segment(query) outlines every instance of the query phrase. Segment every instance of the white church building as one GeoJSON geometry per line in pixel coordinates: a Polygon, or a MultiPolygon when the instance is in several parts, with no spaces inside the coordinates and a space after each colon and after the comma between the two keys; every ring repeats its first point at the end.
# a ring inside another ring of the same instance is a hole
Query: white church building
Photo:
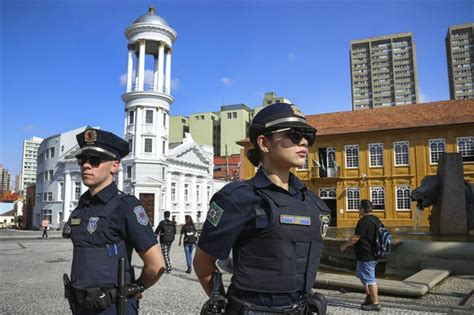
{"type": "MultiPolygon", "coordinates": [[[[195,222],[204,222],[210,197],[226,183],[213,180],[213,146],[196,144],[190,134],[186,134],[182,143],[169,143],[169,117],[170,107],[174,100],[171,94],[171,65],[172,45],[178,35],[161,16],[155,15],[154,8],[150,8],[149,12],[135,20],[133,24],[124,29],[128,42],[128,66],[126,92],[121,96],[125,106],[124,129],[124,137],[130,144],[131,153],[121,161],[121,168],[116,178],[118,188],[137,197],[143,204],[153,226],[157,226],[164,216],[164,211],[168,210],[178,223],[184,223],[185,215],[191,215],[195,222]],[[153,57],[153,83],[145,82],[146,55],[153,57]]],[[[39,148],[38,171],[36,190],[36,200],[33,225],[37,227],[44,216],[48,216],[53,226],[59,228],[68,220],[70,214],[77,205],[78,197],[88,189],[80,182],[80,170],[74,158],[80,148],[71,142],[73,134],[80,133],[85,127],[46,139],[39,148]],[[67,149],[61,142],[62,137],[67,139],[67,149]],[[51,152],[56,155],[51,158],[51,152]]]]}

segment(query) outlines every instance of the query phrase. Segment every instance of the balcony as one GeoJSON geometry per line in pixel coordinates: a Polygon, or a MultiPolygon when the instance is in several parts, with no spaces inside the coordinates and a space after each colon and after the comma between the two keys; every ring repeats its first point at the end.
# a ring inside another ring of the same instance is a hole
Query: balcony
{"type": "Polygon", "coordinates": [[[340,168],[338,167],[328,167],[326,168],[322,166],[313,166],[315,167],[311,167],[311,172],[310,176],[312,179],[321,178],[339,178],[340,176],[340,168]]]}

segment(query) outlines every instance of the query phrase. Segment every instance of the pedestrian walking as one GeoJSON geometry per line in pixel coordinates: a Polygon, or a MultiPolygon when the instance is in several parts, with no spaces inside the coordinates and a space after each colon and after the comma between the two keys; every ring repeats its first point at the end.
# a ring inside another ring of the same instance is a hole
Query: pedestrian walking
{"type": "Polygon", "coordinates": [[[326,310],[326,302],[323,295],[312,292],[320,259],[323,240],[330,221],[330,211],[323,201],[307,188],[303,182],[290,172],[291,168],[305,166],[309,148],[315,143],[316,129],[306,123],[305,116],[295,105],[280,103],[265,106],[253,119],[249,131],[249,137],[254,147],[248,151],[247,156],[255,167],[259,167],[255,176],[249,180],[230,183],[215,194],[210,201],[210,206],[199,241],[194,260],[195,271],[202,286],[209,296],[212,292],[213,279],[218,278],[216,260],[228,258],[231,249],[233,254],[233,276],[226,294],[228,301],[224,314],[324,314],[326,310]]]}
{"type": "Polygon", "coordinates": [[[377,226],[382,224],[378,218],[372,214],[373,205],[372,205],[371,201],[365,199],[360,201],[359,212],[360,218],[356,226],[354,235],[346,242],[340,246],[340,251],[343,252],[349,247],[354,246],[355,255],[357,260],[356,275],[359,278],[363,285],[366,293],[365,301],[361,304],[361,309],[366,310],[381,311],[381,306],[378,299],[378,289],[376,281],[375,273],[377,261],[374,255],[375,240],[377,233],[377,226]]]}
{"type": "MultiPolygon", "coordinates": [[[[123,296],[118,294],[119,289],[118,270],[119,260],[125,259],[125,282],[128,291],[139,291],[141,287],[148,288],[157,282],[164,270],[164,261],[145,210],[137,198],[119,191],[113,180],[120,168],[120,160],[129,153],[129,143],[110,132],[94,129],[88,129],[76,136],[81,151],[75,156],[80,167],[83,184],[89,188],[80,198],[76,209],[72,212],[63,232],[64,237],[70,237],[74,246],[70,282],[66,274],[64,278],[66,292],[73,314],[117,314],[117,308],[122,307],[123,296]],[[134,248],[143,262],[143,268],[139,277],[135,279],[134,268],[131,261],[134,248]]],[[[144,297],[140,292],[128,297],[125,307],[126,314],[138,314],[138,300],[144,297]]]]}
{"type": "Polygon", "coordinates": [[[41,238],[44,239],[48,239],[48,231],[50,224],[49,220],[47,216],[44,216],[44,217],[41,223],[41,227],[43,232],[41,238]]]}
{"type": "Polygon", "coordinates": [[[155,236],[159,236],[159,240],[163,256],[164,256],[166,267],[166,271],[168,274],[171,273],[172,269],[170,257],[170,252],[172,244],[175,238],[176,230],[176,226],[174,222],[169,219],[170,217],[170,212],[165,210],[164,215],[164,220],[160,221],[158,226],[155,231],[155,236]]]}
{"type": "Polygon", "coordinates": [[[184,241],[183,245],[185,253],[186,258],[187,268],[186,273],[191,273],[192,269],[192,255],[195,245],[197,241],[197,231],[192,219],[190,215],[185,216],[185,225],[182,226],[180,235],[179,244],[180,247],[184,236],[184,241]]]}

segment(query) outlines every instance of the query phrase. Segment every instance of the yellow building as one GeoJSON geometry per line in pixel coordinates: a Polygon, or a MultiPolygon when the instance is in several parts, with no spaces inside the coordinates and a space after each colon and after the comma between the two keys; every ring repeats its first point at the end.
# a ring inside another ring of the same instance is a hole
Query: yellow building
{"type": "MultiPolygon", "coordinates": [[[[292,170],[308,187],[319,195],[331,208],[333,217],[332,224],[341,227],[354,227],[359,218],[358,206],[361,199],[371,199],[374,205],[374,213],[388,226],[429,226],[428,217],[431,212],[431,208],[420,211],[416,210],[416,203],[410,201],[409,196],[412,190],[419,186],[424,176],[436,174],[439,157],[445,152],[460,152],[463,156],[464,175],[467,180],[474,184],[474,100],[453,100],[430,103],[357,111],[322,114],[307,116],[308,123],[317,128],[317,139],[315,144],[310,150],[306,167],[292,170]]],[[[247,159],[243,158],[241,178],[248,178],[254,175],[255,169],[247,159]]],[[[238,143],[247,148],[251,145],[246,139],[238,143]]],[[[241,150],[244,157],[246,150],[241,150]]]]}

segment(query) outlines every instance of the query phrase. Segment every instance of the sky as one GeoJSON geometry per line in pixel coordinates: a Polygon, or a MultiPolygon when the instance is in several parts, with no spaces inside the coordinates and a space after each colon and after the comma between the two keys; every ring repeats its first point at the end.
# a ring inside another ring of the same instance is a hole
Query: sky
{"type": "Polygon", "coordinates": [[[449,99],[445,38],[449,26],[474,22],[474,2],[470,0],[404,0],[394,1],[374,0],[360,1],[338,0],[328,1],[268,0],[187,0],[142,1],[135,0],[1,0],[0,5],[1,22],[0,51],[0,163],[14,176],[20,172],[23,140],[36,136],[45,138],[86,125],[97,126],[123,136],[124,104],[120,96],[125,92],[124,77],[127,71],[127,41],[123,31],[138,17],[147,13],[149,5],[155,5],[156,11],[178,34],[173,49],[171,73],[173,102],[170,115],[180,115],[219,110],[222,105],[243,103],[252,108],[261,104],[264,93],[270,91],[289,99],[306,114],[313,114],[352,110],[349,51],[351,40],[412,31],[416,48],[420,101],[427,102],[449,99]]]}

